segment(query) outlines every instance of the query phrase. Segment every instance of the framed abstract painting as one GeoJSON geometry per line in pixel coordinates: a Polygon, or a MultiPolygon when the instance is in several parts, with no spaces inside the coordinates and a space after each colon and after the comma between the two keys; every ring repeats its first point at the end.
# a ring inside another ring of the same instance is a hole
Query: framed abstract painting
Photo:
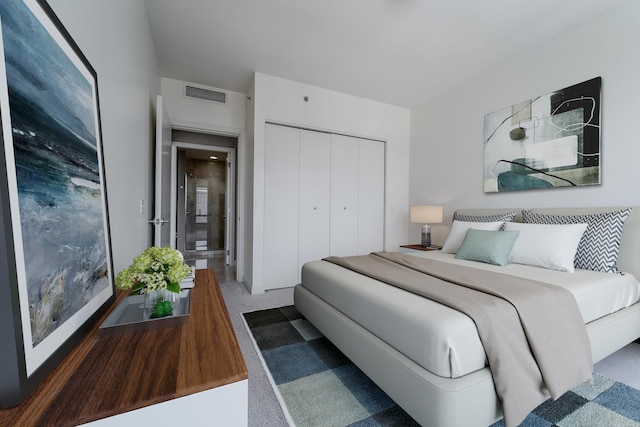
{"type": "Polygon", "coordinates": [[[486,115],[484,121],[484,192],[502,192],[535,189],[583,186],[600,184],[601,175],[600,128],[600,100],[601,78],[597,77],[590,80],[543,95],[532,98],[486,115]]]}
{"type": "Polygon", "coordinates": [[[1,0],[0,5],[0,46],[3,54],[0,60],[0,165],[0,343],[0,409],[15,406],[23,401],[82,337],[98,318],[115,301],[115,294],[96,73],[56,16],[44,0],[1,0]]]}

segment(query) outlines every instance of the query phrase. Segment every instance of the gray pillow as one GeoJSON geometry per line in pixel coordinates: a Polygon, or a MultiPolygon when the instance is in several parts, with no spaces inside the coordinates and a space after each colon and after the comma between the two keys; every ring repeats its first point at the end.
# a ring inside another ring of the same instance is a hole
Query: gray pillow
{"type": "Polygon", "coordinates": [[[466,222],[495,222],[499,221],[506,222],[510,222],[514,221],[517,214],[517,212],[509,212],[500,214],[490,215],[471,215],[461,214],[456,211],[453,216],[453,220],[461,221],[466,222]]]}
{"type": "Polygon", "coordinates": [[[509,264],[509,256],[514,245],[519,235],[519,231],[493,231],[469,229],[466,234],[462,244],[456,254],[455,258],[482,262],[502,266],[509,264]]]}

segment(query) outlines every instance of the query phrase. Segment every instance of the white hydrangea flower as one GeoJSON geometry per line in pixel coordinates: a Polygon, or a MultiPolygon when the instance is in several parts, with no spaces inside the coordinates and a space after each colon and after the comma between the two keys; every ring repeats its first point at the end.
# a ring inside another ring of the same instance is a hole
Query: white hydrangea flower
{"type": "Polygon", "coordinates": [[[183,279],[191,272],[191,268],[185,264],[181,253],[175,249],[168,247],[149,247],[134,259],[131,265],[127,268],[119,273],[116,278],[116,284],[121,289],[131,289],[132,293],[138,293],[142,291],[151,291],[165,289],[175,292],[180,292],[179,282],[183,279]]]}

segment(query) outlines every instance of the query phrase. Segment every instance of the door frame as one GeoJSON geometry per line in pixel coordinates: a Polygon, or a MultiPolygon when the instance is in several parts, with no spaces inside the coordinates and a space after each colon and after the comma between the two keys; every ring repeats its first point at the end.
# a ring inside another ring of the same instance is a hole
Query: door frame
{"type": "Polygon", "coordinates": [[[171,225],[167,231],[166,223],[168,222],[175,227],[174,221],[170,209],[170,201],[165,193],[170,185],[169,181],[170,177],[166,169],[170,167],[171,161],[170,155],[172,135],[172,131],[170,119],[161,95],[157,95],[156,100],[156,113],[155,136],[154,159],[155,170],[154,179],[154,209],[153,218],[149,222],[153,227],[153,244],[158,247],[169,246],[175,248],[174,239],[172,240],[171,225]]]}
{"type": "Polygon", "coordinates": [[[203,144],[190,143],[177,141],[172,141],[171,148],[171,216],[173,219],[170,224],[170,231],[172,238],[172,245],[176,246],[177,235],[177,153],[179,148],[202,151],[209,151],[224,152],[228,154],[227,166],[227,174],[225,206],[226,211],[225,230],[225,263],[230,266],[236,266],[240,251],[236,251],[236,241],[239,237],[236,228],[237,208],[236,204],[240,199],[237,193],[236,173],[237,167],[237,149],[235,148],[203,144]]]}
{"type": "MultiPolygon", "coordinates": [[[[251,254],[245,253],[252,247],[244,241],[247,234],[247,227],[251,225],[252,209],[251,202],[247,203],[246,196],[248,186],[252,183],[247,181],[248,160],[247,140],[245,129],[195,121],[188,121],[180,119],[171,119],[172,129],[215,135],[226,136],[237,138],[237,151],[236,213],[235,217],[236,237],[236,281],[243,282],[246,287],[250,289],[249,283],[245,282],[245,260],[250,258],[251,254]]],[[[171,213],[175,225],[176,213],[174,209],[171,213]]],[[[172,200],[176,200],[176,193],[172,193],[172,200]]],[[[172,182],[176,182],[176,176],[172,176],[172,182]]],[[[172,171],[175,170],[176,165],[172,163],[172,171]]],[[[175,245],[175,238],[170,239],[175,245]]],[[[177,159],[172,157],[173,161],[177,163],[177,159]]],[[[175,228],[171,235],[175,236],[175,228]]],[[[176,154],[172,150],[172,156],[176,154]]]]}

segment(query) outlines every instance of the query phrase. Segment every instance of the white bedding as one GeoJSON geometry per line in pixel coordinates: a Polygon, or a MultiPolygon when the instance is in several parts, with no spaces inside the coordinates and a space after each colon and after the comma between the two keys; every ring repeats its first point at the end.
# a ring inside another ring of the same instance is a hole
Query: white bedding
{"type": "MultiPolygon", "coordinates": [[[[313,261],[303,266],[302,279],[303,286],[430,372],[443,377],[455,378],[483,368],[486,364],[486,358],[473,321],[464,314],[429,300],[369,278],[325,261],[313,261]]],[[[516,276],[526,277],[564,287],[574,295],[586,323],[630,305],[639,300],[640,286],[634,276],[578,270],[573,274],[523,265],[512,264],[502,267],[470,261],[458,260],[451,254],[446,254],[439,251],[411,253],[416,256],[438,259],[447,262],[463,264],[516,276]]]]}

